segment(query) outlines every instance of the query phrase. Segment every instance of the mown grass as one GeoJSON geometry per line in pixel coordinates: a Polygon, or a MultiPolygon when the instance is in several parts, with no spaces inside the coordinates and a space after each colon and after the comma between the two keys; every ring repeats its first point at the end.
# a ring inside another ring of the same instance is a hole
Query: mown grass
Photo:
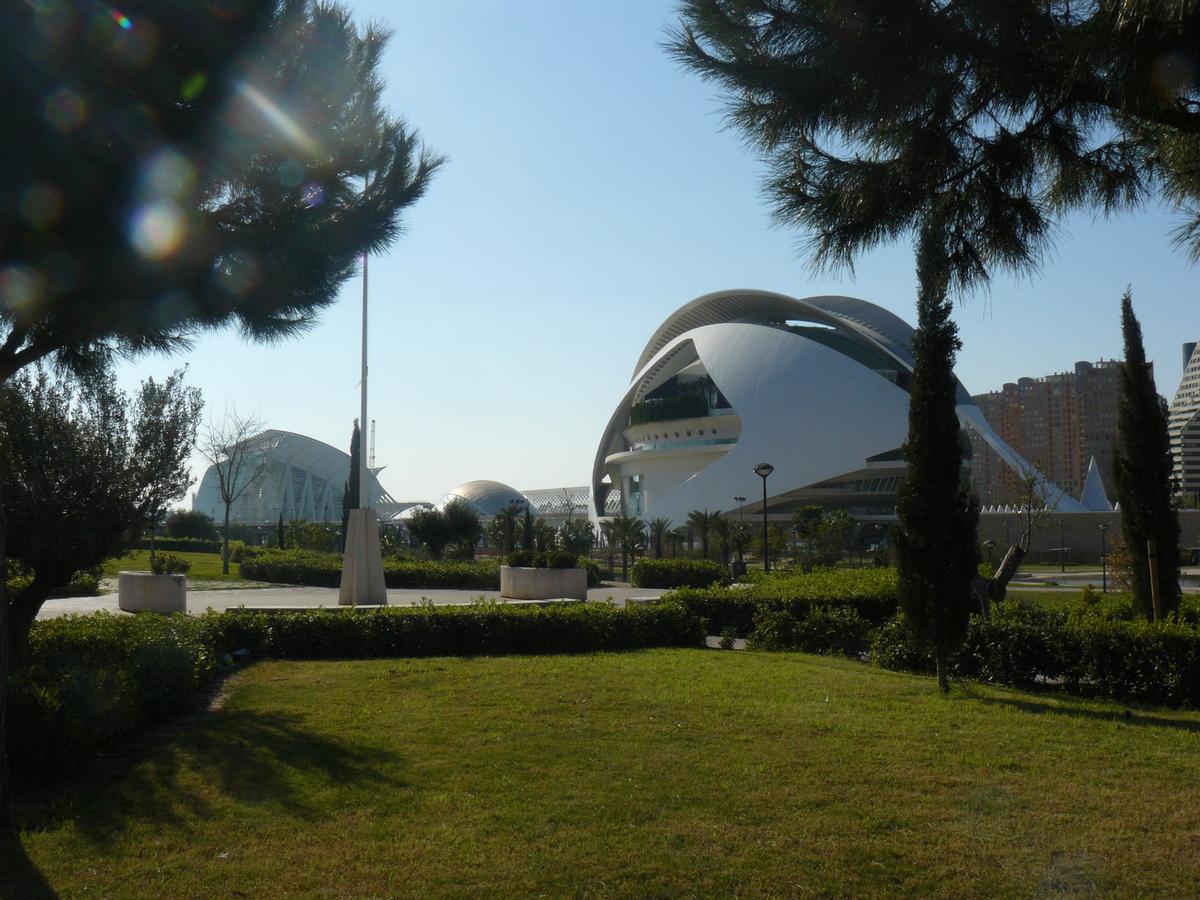
{"type": "MultiPolygon", "coordinates": [[[[168,554],[189,562],[192,566],[187,574],[190,579],[199,579],[229,581],[241,580],[239,563],[231,561],[229,575],[223,574],[221,554],[173,551],[168,554]]],[[[150,563],[150,554],[148,550],[131,550],[124,556],[107,560],[103,567],[103,575],[115,577],[121,570],[149,571],[150,563]]]]}
{"type": "Polygon", "coordinates": [[[1065,893],[1191,895],[1200,885],[1200,713],[1138,711],[1063,696],[967,686],[942,699],[928,678],[882,671],[859,663],[801,655],[676,650],[578,656],[259,664],[235,678],[223,708],[192,719],[59,785],[21,793],[18,809],[31,876],[67,896],[529,896],[898,895],[950,897],[1065,893]]]}

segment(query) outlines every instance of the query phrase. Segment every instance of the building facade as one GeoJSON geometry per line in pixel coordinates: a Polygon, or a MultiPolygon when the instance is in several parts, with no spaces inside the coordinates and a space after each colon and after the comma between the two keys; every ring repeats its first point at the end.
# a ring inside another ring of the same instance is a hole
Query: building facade
{"type": "Polygon", "coordinates": [[[1200,355],[1196,341],[1183,344],[1183,372],[1180,383],[1170,406],[1168,426],[1177,492],[1187,497],[1200,500],[1200,355]]]}
{"type": "MultiPolygon", "coordinates": [[[[1112,470],[1119,387],[1120,361],[1102,360],[1096,363],[1077,361],[1073,371],[1037,378],[1025,377],[996,391],[973,396],[973,401],[1002,440],[1029,461],[1071,498],[1081,497],[1087,480],[1090,461],[1094,458],[1104,486],[1110,495],[1114,487],[1112,470]]],[[[1023,492],[1022,477],[1009,466],[976,434],[972,434],[972,482],[984,506],[1019,503],[1023,492]]]]}
{"type": "MultiPolygon", "coordinates": [[[[603,432],[594,462],[590,516],[607,516],[615,494],[626,515],[684,522],[692,510],[761,514],[765,488],[768,516],[788,520],[797,507],[812,504],[842,508],[861,521],[893,519],[898,488],[908,468],[901,451],[907,433],[912,327],[888,311],[858,298],[829,296],[797,299],[765,291],[739,290],[705,295],[680,308],[653,333],[636,365],[630,384],[603,432]],[[763,483],[755,468],[764,462],[772,467],[763,483]]],[[[1016,472],[1033,472],[1031,464],[998,437],[960,383],[956,408],[964,431],[977,436],[1016,472]]],[[[1069,512],[1082,508],[1077,501],[1039,480],[1048,503],[1069,512]]]]}

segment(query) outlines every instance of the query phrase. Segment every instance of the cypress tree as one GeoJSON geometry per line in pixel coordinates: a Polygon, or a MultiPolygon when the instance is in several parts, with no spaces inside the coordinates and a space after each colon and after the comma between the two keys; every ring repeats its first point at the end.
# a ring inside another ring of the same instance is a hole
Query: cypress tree
{"type": "Polygon", "coordinates": [[[361,453],[359,424],[356,418],[353,427],[350,448],[350,471],[344,487],[342,502],[342,552],[344,552],[347,538],[349,514],[350,510],[359,508],[360,476],[360,457],[361,453]]]}
{"type": "Polygon", "coordinates": [[[964,638],[972,605],[972,587],[979,559],[977,540],[978,504],[962,475],[963,454],[955,401],[957,384],[952,368],[960,345],[948,298],[946,270],[937,240],[926,238],[918,250],[918,325],[913,340],[914,367],[909,402],[909,429],[904,451],[909,470],[899,492],[897,511],[901,525],[896,540],[900,600],[907,625],[915,638],[934,653],[940,690],[948,693],[948,658],[964,638]]]}
{"type": "Polygon", "coordinates": [[[1150,619],[1153,615],[1147,540],[1156,542],[1157,570],[1164,615],[1174,610],[1179,604],[1180,527],[1173,501],[1172,462],[1169,444],[1167,406],[1157,393],[1151,368],[1146,361],[1140,325],[1132,309],[1131,294],[1127,290],[1121,301],[1122,332],[1124,341],[1124,361],[1121,367],[1117,430],[1114,452],[1114,472],[1118,501],[1120,505],[1122,536],[1134,563],[1131,580],[1135,606],[1150,619]]]}

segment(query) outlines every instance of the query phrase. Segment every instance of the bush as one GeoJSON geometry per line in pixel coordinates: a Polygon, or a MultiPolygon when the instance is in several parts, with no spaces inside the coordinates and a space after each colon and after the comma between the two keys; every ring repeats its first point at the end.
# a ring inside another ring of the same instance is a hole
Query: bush
{"type": "MultiPolygon", "coordinates": [[[[195,538],[185,538],[157,537],[154,541],[154,547],[156,551],[176,552],[221,553],[221,541],[195,538]]],[[[127,545],[126,550],[151,550],[151,540],[146,537],[131,542],[127,545]]]]}
{"type": "Polygon", "coordinates": [[[895,615],[898,605],[895,569],[815,570],[806,574],[789,573],[751,576],[749,585],[676,590],[665,596],[686,605],[705,625],[708,634],[717,634],[730,627],[741,636],[749,636],[755,628],[755,619],[764,608],[786,612],[798,619],[803,619],[816,606],[853,608],[870,623],[882,623],[895,615]]]}
{"type": "Polygon", "coordinates": [[[720,565],[710,560],[676,559],[659,559],[641,558],[632,567],[631,583],[634,587],[645,588],[706,588],[724,581],[724,573],[720,565]]]}
{"type": "MultiPolygon", "coordinates": [[[[495,561],[462,562],[426,560],[409,560],[390,557],[383,560],[386,586],[390,588],[432,588],[483,590],[499,590],[499,567],[495,561]]],[[[242,578],[285,584],[331,587],[339,587],[341,578],[342,558],[340,554],[301,550],[284,550],[263,549],[240,565],[242,578]]]]}
{"type": "Polygon", "coordinates": [[[862,658],[870,650],[872,625],[852,608],[814,606],[801,619],[787,611],[765,607],[760,609],[755,621],[755,629],[751,639],[751,646],[756,649],[775,650],[789,650],[813,653],[845,655],[855,658],[862,658]]]}
{"type": "Polygon", "coordinates": [[[201,512],[178,509],[171,512],[166,518],[166,530],[169,537],[174,538],[197,538],[211,540],[217,540],[219,535],[211,516],[201,512]]]}
{"type": "Polygon", "coordinates": [[[100,745],[128,735],[148,721],[188,707],[215,669],[215,655],[201,639],[199,621],[183,616],[116,616],[101,613],[89,616],[57,618],[34,623],[28,650],[12,667],[7,718],[10,756],[15,773],[40,776],[76,766],[80,757],[100,745]]]}
{"type": "Polygon", "coordinates": [[[156,575],[167,574],[186,574],[190,569],[191,563],[179,557],[169,554],[157,553],[150,563],[151,572],[156,575]]]}

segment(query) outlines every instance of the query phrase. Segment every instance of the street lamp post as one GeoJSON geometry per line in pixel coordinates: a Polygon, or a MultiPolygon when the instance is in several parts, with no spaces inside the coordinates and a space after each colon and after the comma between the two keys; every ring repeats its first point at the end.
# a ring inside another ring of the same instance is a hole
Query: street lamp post
{"type": "Polygon", "coordinates": [[[761,463],[754,467],[754,472],[762,479],[763,491],[763,504],[762,508],[763,528],[762,538],[763,544],[763,552],[764,572],[769,572],[768,522],[767,517],[767,479],[774,470],[773,464],[761,463]]]}
{"type": "Polygon", "coordinates": [[[1065,574],[1065,551],[1066,553],[1064,530],[1064,523],[1061,517],[1059,522],[1060,528],[1060,571],[1065,574]]]}
{"type": "Polygon", "coordinates": [[[744,528],[744,509],[743,505],[746,499],[744,496],[736,496],[733,498],[738,505],[739,515],[739,521],[737,539],[737,552],[738,556],[737,563],[738,572],[735,574],[742,575],[745,573],[745,565],[743,552],[744,548],[743,542],[744,538],[743,530],[744,528]]]}
{"type": "Polygon", "coordinates": [[[1109,526],[1107,523],[1101,523],[1098,527],[1101,532],[1102,538],[1102,552],[1101,556],[1102,562],[1102,592],[1107,592],[1107,563],[1106,536],[1109,526]]]}
{"type": "Polygon", "coordinates": [[[987,551],[988,555],[988,561],[990,567],[993,563],[993,557],[992,552],[996,544],[996,540],[988,539],[983,544],[987,551]]]}

